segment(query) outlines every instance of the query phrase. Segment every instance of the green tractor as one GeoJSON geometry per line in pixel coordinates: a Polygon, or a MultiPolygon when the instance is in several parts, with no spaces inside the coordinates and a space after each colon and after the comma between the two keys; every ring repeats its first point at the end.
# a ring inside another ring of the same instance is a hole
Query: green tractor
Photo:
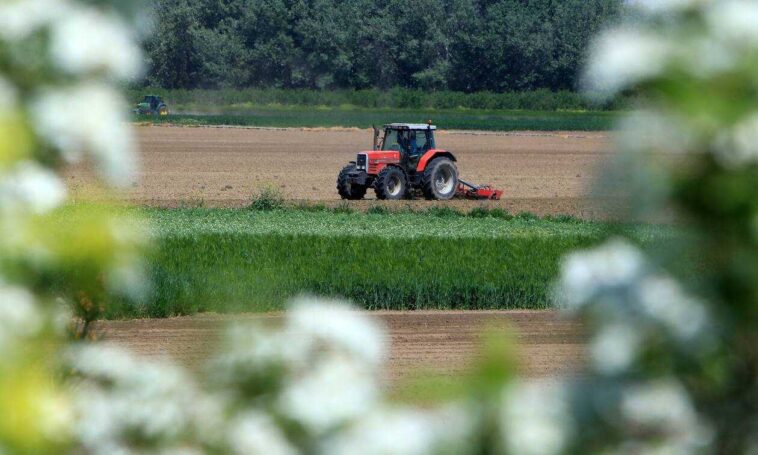
{"type": "Polygon", "coordinates": [[[137,115],[151,115],[166,116],[170,113],[167,106],[160,96],[154,95],[146,95],[141,103],[139,103],[133,111],[137,115]]]}

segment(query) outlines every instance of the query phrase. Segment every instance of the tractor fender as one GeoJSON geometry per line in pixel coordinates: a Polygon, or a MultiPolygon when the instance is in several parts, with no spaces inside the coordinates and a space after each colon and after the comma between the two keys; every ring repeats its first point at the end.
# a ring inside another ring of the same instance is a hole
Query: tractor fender
{"type": "Polygon", "coordinates": [[[451,152],[443,150],[429,150],[420,158],[415,172],[419,173],[424,171],[428,163],[434,159],[440,157],[445,157],[450,159],[451,161],[456,162],[457,160],[451,152]]]}

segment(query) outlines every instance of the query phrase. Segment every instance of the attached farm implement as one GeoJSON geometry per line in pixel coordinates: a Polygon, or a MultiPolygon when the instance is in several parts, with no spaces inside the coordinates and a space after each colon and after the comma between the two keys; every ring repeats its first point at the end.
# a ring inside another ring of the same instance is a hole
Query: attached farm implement
{"type": "Polygon", "coordinates": [[[373,188],[378,200],[395,200],[409,198],[414,192],[421,193],[424,198],[431,200],[449,200],[455,197],[498,200],[503,192],[488,185],[476,185],[460,179],[456,165],[457,159],[451,152],[436,148],[435,135],[436,126],[430,124],[391,123],[384,126],[384,133],[380,140],[380,130],[374,127],[374,143],[372,151],[358,152],[356,161],[352,161],[340,171],[337,180],[337,190],[342,199],[355,200],[363,199],[369,188],[373,188]]]}

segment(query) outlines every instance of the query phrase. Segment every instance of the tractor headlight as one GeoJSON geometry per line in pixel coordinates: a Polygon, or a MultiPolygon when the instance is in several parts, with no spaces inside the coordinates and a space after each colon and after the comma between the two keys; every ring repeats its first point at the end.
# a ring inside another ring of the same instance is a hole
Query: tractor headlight
{"type": "Polygon", "coordinates": [[[367,168],[367,161],[368,163],[367,155],[363,153],[357,155],[356,165],[356,169],[361,170],[366,170],[367,168]]]}

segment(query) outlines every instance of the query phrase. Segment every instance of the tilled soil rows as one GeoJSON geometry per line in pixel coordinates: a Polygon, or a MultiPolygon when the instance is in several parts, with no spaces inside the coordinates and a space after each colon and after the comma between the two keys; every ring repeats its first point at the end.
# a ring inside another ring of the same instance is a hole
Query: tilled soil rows
{"type": "MultiPolygon", "coordinates": [[[[586,337],[580,324],[565,318],[555,311],[418,311],[414,312],[374,312],[368,313],[386,327],[390,349],[386,373],[390,385],[426,371],[442,375],[454,375],[463,371],[477,359],[482,333],[491,328],[511,330],[517,343],[521,375],[528,377],[551,377],[580,374],[584,360],[583,350],[586,337]]],[[[101,338],[128,348],[139,355],[147,357],[168,357],[196,371],[201,371],[212,354],[219,349],[219,332],[230,322],[255,322],[277,324],[281,322],[282,314],[236,315],[205,314],[189,317],[99,322],[97,328],[101,338]]]]}
{"type": "MultiPolygon", "coordinates": [[[[370,149],[372,137],[371,130],[347,129],[259,129],[253,128],[141,126],[137,130],[140,148],[141,172],[128,189],[127,198],[136,203],[161,207],[198,206],[242,207],[250,203],[253,194],[268,186],[279,188],[286,199],[293,201],[322,202],[332,206],[340,203],[334,184],[339,170],[360,151],[370,149]]],[[[456,153],[461,178],[479,184],[489,183],[504,190],[503,200],[494,202],[455,200],[447,204],[463,210],[480,205],[498,206],[514,212],[529,211],[538,214],[569,214],[587,217],[594,217],[602,204],[594,204],[587,198],[597,169],[612,148],[608,133],[578,132],[521,132],[511,133],[452,131],[437,131],[437,146],[456,153]]],[[[84,166],[68,169],[67,176],[75,197],[84,198],[99,194],[84,166]]],[[[438,203],[416,200],[387,203],[383,205],[422,207],[438,203]]],[[[370,200],[353,204],[359,208],[367,208],[377,202],[370,200]]],[[[373,191],[366,196],[373,200],[373,191]]]]}

